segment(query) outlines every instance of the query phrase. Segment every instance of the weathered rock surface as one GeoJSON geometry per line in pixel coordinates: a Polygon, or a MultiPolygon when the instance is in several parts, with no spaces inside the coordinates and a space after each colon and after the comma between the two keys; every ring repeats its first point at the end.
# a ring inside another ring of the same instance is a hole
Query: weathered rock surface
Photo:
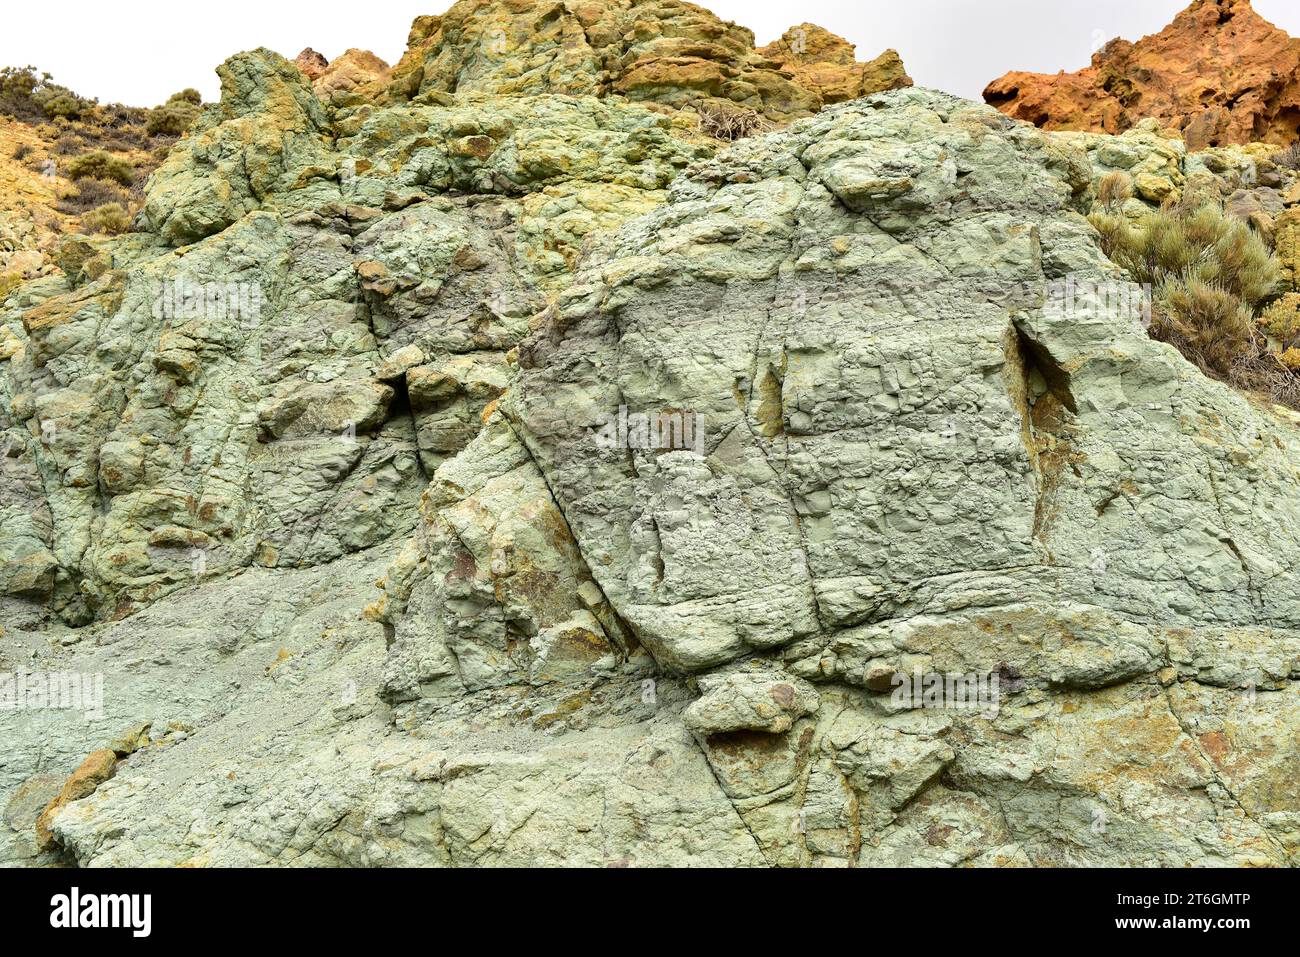
{"type": "MultiPolygon", "coordinates": [[[[298,68],[266,50],[239,55],[222,67],[224,94],[153,179],[138,234],[63,245],[63,273],[24,284],[5,301],[0,357],[0,678],[20,671],[102,677],[100,707],[0,706],[0,863],[102,865],[1296,865],[1300,859],[1300,419],[1215,383],[1099,298],[1064,302],[1050,291],[1061,280],[1126,287],[1084,217],[1109,171],[1144,176],[1139,206],[1209,179],[1247,211],[1271,206],[1248,151],[1191,154],[1151,124],[1121,137],[1048,135],[988,108],[917,88],[872,94],[719,152],[682,115],[550,85],[583,45],[551,49],[517,90],[455,45],[445,19],[426,32],[430,87],[397,104],[321,98],[298,68]],[[972,703],[899,697],[895,684],[918,674],[965,676],[992,693],[972,703]]],[[[633,8],[518,5],[519,23],[561,31],[633,8]]]]}
{"type": "Polygon", "coordinates": [[[787,68],[788,51],[756,50],[752,32],[694,5],[676,0],[617,0],[610,2],[511,0],[461,0],[443,15],[416,18],[406,53],[394,69],[390,92],[400,98],[418,98],[440,93],[475,91],[509,95],[552,93],[601,96],[616,95],[678,108],[723,100],[752,109],[778,123],[814,113],[825,103],[911,83],[893,50],[869,64],[854,64],[852,46],[816,27],[814,58],[794,57],[800,66],[787,68]],[[820,53],[834,48],[834,65],[805,69],[820,53]]]}
{"type": "Polygon", "coordinates": [[[758,50],[761,55],[780,64],[782,69],[792,73],[799,84],[818,93],[826,105],[858,98],[873,93],[910,86],[912,82],[897,52],[890,48],[870,62],[857,62],[854,45],[814,24],[803,23],[788,30],[776,41],[758,50]]]}
{"type": "Polygon", "coordinates": [[[314,81],[322,75],[329,65],[328,59],[322,54],[310,47],[302,50],[293,62],[309,81],[314,81]]]}
{"type": "Polygon", "coordinates": [[[324,102],[338,105],[363,101],[366,89],[387,85],[391,69],[389,65],[370,51],[353,48],[329,63],[309,48],[300,55],[295,64],[312,83],[313,89],[324,102]]]}
{"type": "Polygon", "coordinates": [[[1092,65],[1078,72],[1052,75],[1012,72],[992,82],[983,93],[986,101],[1009,115],[1049,130],[1087,130],[1120,134],[1148,116],[1182,131],[1190,149],[1261,141],[1280,145],[1294,142],[1300,129],[1300,42],[1261,18],[1252,8],[1249,0],[1196,0],[1163,31],[1135,42],[1116,38],[1092,56],[1092,65]]]}
{"type": "Polygon", "coordinates": [[[658,202],[676,173],[715,148],[666,116],[590,98],[547,96],[524,102],[476,96],[442,106],[411,106],[330,118],[295,67],[266,50],[231,59],[221,70],[225,92],[152,179],[143,216],[147,232],[106,244],[66,244],[66,276],[22,287],[7,318],[10,357],[4,382],[7,481],[0,495],[0,583],[7,594],[48,601],[72,623],[121,615],[196,577],[245,567],[313,564],[377,544],[412,526],[416,501],[433,468],[474,438],[483,409],[507,384],[506,354],[525,337],[549,290],[564,285],[588,242],[658,202]]]}

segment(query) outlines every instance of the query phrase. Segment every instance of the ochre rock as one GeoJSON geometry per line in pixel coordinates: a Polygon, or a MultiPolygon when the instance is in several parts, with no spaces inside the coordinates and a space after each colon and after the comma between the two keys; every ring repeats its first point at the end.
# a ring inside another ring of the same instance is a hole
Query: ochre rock
{"type": "Polygon", "coordinates": [[[388,63],[368,50],[350,49],[330,63],[320,74],[311,78],[314,92],[323,100],[337,102],[368,87],[381,87],[387,84],[391,69],[388,63]]]}
{"type": "Polygon", "coordinates": [[[608,2],[509,0],[462,0],[441,16],[415,19],[404,56],[394,69],[390,92],[398,100],[439,93],[473,91],[509,95],[552,93],[605,96],[615,94],[678,108],[709,100],[728,100],[761,113],[766,118],[779,123],[817,112],[824,104],[910,83],[893,51],[868,64],[854,64],[852,46],[817,27],[804,27],[814,39],[803,59],[786,67],[787,55],[756,49],[752,32],[696,6],[674,0],[614,0],[608,2]],[[834,56],[833,62],[823,62],[822,49],[834,56]]]}
{"type": "Polygon", "coordinates": [[[913,81],[907,73],[898,52],[890,48],[870,62],[856,62],[854,45],[821,27],[807,22],[789,29],[776,41],[758,50],[761,55],[779,64],[782,70],[792,73],[797,83],[818,93],[827,104],[854,99],[873,93],[912,85],[913,81]]]}
{"type": "Polygon", "coordinates": [[[1003,112],[1049,130],[1070,129],[1122,134],[1146,116],[1182,130],[1190,149],[1256,141],[1284,144],[1294,141],[1300,121],[1300,42],[1256,14],[1248,0],[1197,0],[1161,32],[1134,42],[1115,38],[1093,56],[1092,65],[1076,73],[1040,74],[1013,71],[989,84],[983,94],[986,101],[1003,112]]]}
{"type": "Polygon", "coordinates": [[[36,822],[37,845],[42,851],[53,846],[54,838],[50,825],[55,815],[66,805],[89,796],[104,782],[112,777],[118,756],[112,749],[100,749],[91,753],[65,782],[58,796],[49,803],[36,822]]]}

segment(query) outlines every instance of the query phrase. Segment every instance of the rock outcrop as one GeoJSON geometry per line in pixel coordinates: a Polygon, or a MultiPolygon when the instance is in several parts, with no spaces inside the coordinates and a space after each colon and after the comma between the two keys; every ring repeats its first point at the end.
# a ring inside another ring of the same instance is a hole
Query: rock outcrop
{"type": "MultiPolygon", "coordinates": [[[[223,94],[151,179],[138,233],[62,244],[60,273],[20,285],[0,311],[0,703],[0,863],[97,865],[694,865],[747,866],[1298,865],[1300,857],[1300,417],[1213,382],[1096,290],[1132,292],[1085,219],[1107,172],[1131,171],[1139,207],[1196,184],[1255,190],[1269,170],[1246,150],[1194,155],[1151,123],[1118,137],[1048,134],[982,106],[914,87],[871,94],[723,149],[696,129],[689,83],[637,103],[609,88],[559,90],[595,50],[620,49],[638,67],[602,78],[650,76],[648,56],[718,65],[663,26],[705,23],[698,7],[632,4],[457,5],[394,72],[404,96],[321,97],[291,62],[260,49],[222,65],[223,94]],[[489,8],[508,37],[575,36],[505,70],[472,54],[489,8]],[[670,11],[641,33],[618,18],[670,11]]],[[[819,103],[824,96],[754,54],[731,80],[762,86],[767,71],[819,103]]],[[[721,26],[711,42],[739,52],[745,31],[721,26]]],[[[781,97],[728,101],[770,111],[781,97]]]]}
{"type": "Polygon", "coordinates": [[[391,69],[387,63],[369,51],[352,48],[331,62],[311,48],[305,48],[293,63],[311,83],[314,91],[324,102],[336,105],[353,104],[364,99],[364,92],[387,85],[391,69]]]}
{"type": "Polygon", "coordinates": [[[870,64],[852,64],[852,47],[818,29],[813,39],[821,51],[835,48],[834,65],[822,74],[802,67],[791,71],[769,57],[769,50],[756,50],[752,31],[721,20],[703,8],[677,0],[617,0],[610,2],[527,0],[460,0],[445,15],[418,18],[413,25],[406,54],[393,70],[392,94],[407,99],[442,93],[473,91],[511,95],[547,93],[605,96],[612,94],[677,108],[720,101],[752,109],[771,121],[783,122],[816,112],[828,101],[911,84],[893,51],[870,64]],[[850,61],[841,62],[846,45],[850,61]]]}
{"type": "Polygon", "coordinates": [[[328,59],[322,54],[309,47],[302,50],[293,62],[308,80],[313,82],[323,74],[329,65],[328,59]]]}
{"type": "Polygon", "coordinates": [[[1091,66],[1076,73],[1053,75],[1011,72],[991,83],[984,92],[985,100],[1007,114],[1050,130],[1089,130],[1114,134],[1124,132],[1146,117],[1182,131],[1190,149],[1260,141],[1281,145],[1294,142],[1300,129],[1300,42],[1258,16],[1248,0],[1196,0],[1161,32],[1134,42],[1116,38],[1093,55],[1091,66]]]}
{"type": "Polygon", "coordinates": [[[148,231],[105,246],[66,244],[66,278],[20,290],[12,315],[15,343],[3,394],[13,413],[6,497],[14,513],[0,532],[0,578],[9,592],[49,599],[68,622],[118,616],[194,578],[196,553],[207,575],[247,566],[315,563],[378,543],[414,522],[414,504],[429,472],[473,437],[482,408],[506,386],[505,354],[523,340],[547,290],[564,284],[586,241],[657,203],[672,178],[714,147],[662,115],[596,100],[545,96],[522,102],[464,96],[451,106],[408,106],[373,115],[363,111],[334,125],[297,68],[267,50],[222,65],[223,94],[152,178],[141,220],[148,231]]]}
{"type": "Polygon", "coordinates": [[[761,55],[779,64],[782,70],[791,72],[799,84],[818,93],[826,105],[858,98],[873,93],[910,86],[912,82],[897,52],[891,48],[870,62],[857,62],[853,44],[814,24],[803,23],[786,31],[780,39],[757,50],[761,55]]]}

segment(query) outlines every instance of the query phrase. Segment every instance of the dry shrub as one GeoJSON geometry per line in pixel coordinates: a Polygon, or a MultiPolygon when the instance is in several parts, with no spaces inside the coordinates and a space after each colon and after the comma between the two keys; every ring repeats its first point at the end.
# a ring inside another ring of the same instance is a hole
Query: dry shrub
{"type": "Polygon", "coordinates": [[[717,139],[732,142],[769,129],[769,123],[757,112],[748,108],[716,103],[705,103],[697,105],[700,131],[717,139]]]}
{"type": "Polygon", "coordinates": [[[1154,337],[1175,345],[1186,356],[1207,371],[1227,377],[1239,357],[1251,351],[1255,339],[1256,327],[1252,311],[1242,300],[1227,290],[1195,278],[1184,281],[1169,281],[1157,294],[1157,304],[1153,310],[1152,333],[1154,337]]]}
{"type": "Polygon", "coordinates": [[[1151,337],[1168,342],[1209,375],[1300,409],[1300,379],[1276,352],[1270,351],[1261,325],[1268,326],[1276,339],[1289,330],[1291,320],[1282,306],[1275,305],[1257,321],[1256,312],[1272,295],[1280,277],[1280,265],[1262,239],[1242,221],[1226,216],[1221,207],[1211,204],[1192,209],[1171,203],[1134,224],[1106,212],[1089,218],[1100,235],[1103,252],[1135,281],[1148,284],[1155,291],[1151,337]]]}
{"type": "Polygon", "coordinates": [[[54,153],[63,156],[73,156],[81,154],[86,148],[83,140],[74,134],[64,133],[57,138],[54,145],[54,153]]]}
{"type": "Polygon", "coordinates": [[[34,147],[27,143],[20,143],[13,151],[12,158],[17,161],[22,161],[34,152],[34,147]]]}
{"type": "Polygon", "coordinates": [[[59,210],[68,215],[81,215],[108,204],[116,203],[125,207],[131,203],[131,195],[117,183],[109,181],[90,178],[78,181],[74,192],[60,198],[57,205],[59,210]]]}
{"type": "Polygon", "coordinates": [[[1098,185],[1098,199],[1108,211],[1113,211],[1133,197],[1134,193],[1132,178],[1126,173],[1122,171],[1115,171],[1102,178],[1098,185]]]}
{"type": "Polygon", "coordinates": [[[111,235],[117,235],[125,232],[131,227],[131,218],[129,212],[121,203],[112,202],[98,207],[92,211],[82,216],[81,221],[83,228],[90,232],[111,235]]]}
{"type": "Polygon", "coordinates": [[[1300,171],[1300,141],[1297,141],[1286,149],[1272,156],[1271,159],[1276,166],[1289,169],[1295,171],[1300,171]]]}

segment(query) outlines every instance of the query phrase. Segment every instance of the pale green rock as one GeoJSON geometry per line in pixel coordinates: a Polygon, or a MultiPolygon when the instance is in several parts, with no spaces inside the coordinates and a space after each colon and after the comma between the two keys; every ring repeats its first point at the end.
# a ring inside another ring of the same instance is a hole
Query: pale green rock
{"type": "Polygon", "coordinates": [[[1184,189],[1201,172],[1267,211],[1275,186],[1196,166],[1155,130],[1071,141],[933,91],[903,90],[846,103],[718,154],[667,114],[596,96],[427,90],[419,102],[328,110],[282,59],[254,51],[223,66],[224,95],[153,178],[140,233],[104,243],[67,242],[67,272],[18,287],[0,312],[0,668],[103,675],[104,711],[0,710],[0,863],[89,865],[1098,866],[1296,865],[1299,856],[1300,420],[1216,383],[1093,296],[1062,303],[1053,282],[1123,283],[1085,220],[1099,176],[1120,168],[1184,189]],[[37,851],[31,826],[40,801],[90,753],[146,725],[110,781],[52,816],[59,857],[37,851]],[[973,707],[934,707],[895,695],[897,679],[919,673],[970,675],[996,691],[973,707]],[[260,291],[256,310],[175,308],[162,291],[173,282],[260,291]],[[627,412],[703,427],[670,449],[608,437],[627,412]]]}

